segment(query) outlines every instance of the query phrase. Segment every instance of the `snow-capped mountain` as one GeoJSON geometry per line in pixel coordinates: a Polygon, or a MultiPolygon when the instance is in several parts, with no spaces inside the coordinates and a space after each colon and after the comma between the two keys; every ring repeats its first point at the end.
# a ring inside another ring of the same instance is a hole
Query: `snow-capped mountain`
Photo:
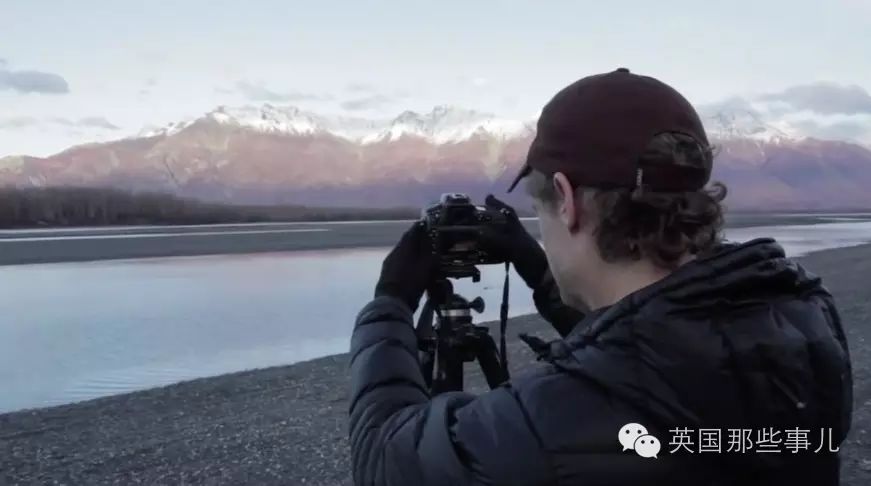
{"type": "Polygon", "coordinates": [[[377,128],[372,132],[361,139],[365,143],[388,140],[397,140],[405,134],[425,138],[436,143],[447,143],[464,141],[476,135],[495,137],[503,140],[531,134],[534,130],[534,121],[522,121],[498,118],[492,115],[448,106],[438,106],[429,113],[423,114],[407,111],[390,121],[386,126],[377,128]]]}
{"type": "Polygon", "coordinates": [[[173,135],[190,125],[193,121],[188,120],[186,121],[172,122],[164,126],[160,127],[152,125],[148,125],[142,128],[137,134],[127,138],[131,139],[136,138],[144,138],[173,135]]]}
{"type": "Polygon", "coordinates": [[[475,135],[503,139],[507,139],[530,134],[534,131],[534,121],[521,121],[502,118],[489,114],[447,105],[436,106],[432,111],[425,113],[406,111],[392,119],[371,119],[322,115],[300,109],[294,106],[277,106],[265,104],[261,106],[219,107],[197,119],[174,123],[160,128],[150,128],[139,133],[140,137],[172,135],[196,122],[213,121],[226,126],[250,129],[265,133],[301,136],[308,135],[329,134],[353,142],[367,144],[397,140],[405,136],[418,137],[437,143],[455,143],[470,139],[475,135]]]}
{"type": "Polygon", "coordinates": [[[796,129],[783,120],[775,121],[767,121],[757,112],[747,109],[734,109],[702,114],[703,122],[710,139],[719,141],[740,140],[753,140],[770,143],[781,143],[799,140],[803,138],[796,129]]]}
{"type": "MultiPolygon", "coordinates": [[[[111,142],[76,146],[48,158],[20,157],[0,159],[0,184],[27,186],[67,185],[102,186],[169,192],[184,196],[232,202],[385,207],[401,205],[421,206],[432,202],[443,192],[467,192],[480,199],[488,192],[502,193],[524,159],[535,130],[534,120],[512,120],[457,107],[441,106],[424,113],[406,111],[392,118],[374,120],[314,113],[294,107],[267,105],[258,106],[220,107],[201,116],[160,127],[152,127],[136,136],[111,142]]],[[[810,138],[787,123],[764,116],[750,107],[734,106],[701,111],[711,141],[720,148],[713,176],[730,186],[730,208],[826,208],[871,207],[871,151],[862,145],[810,138]]],[[[515,203],[526,204],[521,193],[510,195],[515,203]]]]}
{"type": "MultiPolygon", "coordinates": [[[[476,135],[504,140],[534,134],[536,119],[521,120],[498,117],[494,115],[447,105],[436,106],[428,113],[406,111],[391,119],[376,119],[318,114],[292,106],[276,106],[268,103],[260,106],[251,105],[234,107],[221,106],[199,117],[171,123],[162,127],[147,126],[132,138],[172,135],[197,122],[213,121],[223,125],[267,133],[296,136],[327,134],[353,142],[364,144],[398,140],[404,136],[419,137],[438,144],[462,142],[476,135]]],[[[804,140],[808,136],[786,120],[768,117],[747,105],[727,106],[699,110],[710,139],[717,142],[752,140],[767,143],[788,143],[804,140]]]]}

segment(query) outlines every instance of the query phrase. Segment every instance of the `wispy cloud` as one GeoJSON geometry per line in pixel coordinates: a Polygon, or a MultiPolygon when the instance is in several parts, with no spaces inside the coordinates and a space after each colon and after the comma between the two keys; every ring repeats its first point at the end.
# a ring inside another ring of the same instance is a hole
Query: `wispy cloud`
{"type": "Polygon", "coordinates": [[[732,96],[716,102],[698,106],[699,114],[706,115],[714,114],[718,112],[727,111],[731,112],[738,111],[757,112],[752,103],[748,99],[737,96],[732,96]]]}
{"type": "Polygon", "coordinates": [[[307,93],[292,91],[277,91],[266,87],[264,83],[260,82],[253,83],[246,81],[238,81],[235,85],[235,91],[241,94],[250,100],[255,101],[278,102],[315,101],[328,101],[332,99],[332,96],[319,94],[307,93]]]}
{"type": "Polygon", "coordinates": [[[14,129],[23,128],[39,124],[39,120],[33,117],[25,116],[15,116],[17,117],[12,117],[0,119],[0,129],[14,129]]]}
{"type": "Polygon", "coordinates": [[[0,60],[0,90],[10,90],[24,94],[36,93],[41,94],[65,94],[70,92],[68,83],[61,75],[53,73],[34,70],[16,70],[8,68],[8,63],[4,60],[0,60]]]}
{"type": "Polygon", "coordinates": [[[779,92],[761,95],[758,100],[781,102],[796,111],[803,110],[808,110],[824,115],[841,114],[853,115],[858,114],[871,114],[871,95],[864,89],[857,85],[842,85],[834,83],[824,83],[819,83],[793,86],[779,92]]]}
{"type": "Polygon", "coordinates": [[[871,97],[865,89],[856,85],[840,85],[832,83],[815,83],[792,86],[777,92],[745,97],[734,96],[715,103],[699,106],[699,112],[704,118],[725,114],[786,130],[796,135],[828,140],[840,140],[871,144],[871,97]]]}
{"type": "Polygon", "coordinates": [[[346,92],[358,95],[350,97],[339,104],[341,108],[347,111],[357,111],[376,110],[390,106],[412,96],[407,90],[397,88],[385,90],[370,84],[362,83],[352,83],[346,86],[346,92]]]}
{"type": "Polygon", "coordinates": [[[2,119],[0,119],[0,129],[17,129],[33,127],[41,127],[53,125],[74,128],[98,128],[106,130],[118,130],[121,128],[103,117],[92,116],[75,119],[71,119],[63,117],[54,117],[46,119],[39,119],[27,116],[19,116],[2,119]]]}
{"type": "Polygon", "coordinates": [[[377,109],[391,104],[395,102],[396,98],[382,94],[374,94],[374,95],[343,101],[340,106],[344,109],[350,111],[359,111],[377,109]]]}
{"type": "Polygon", "coordinates": [[[99,117],[94,116],[90,117],[86,117],[78,119],[75,123],[77,126],[84,127],[89,127],[100,128],[108,130],[119,130],[120,127],[112,123],[104,117],[99,117]]]}
{"type": "Polygon", "coordinates": [[[376,93],[377,89],[373,85],[366,83],[361,83],[351,83],[346,86],[346,91],[352,93],[360,93],[369,94],[376,93]]]}
{"type": "Polygon", "coordinates": [[[153,89],[158,83],[155,78],[149,78],[144,81],[144,85],[137,92],[140,99],[146,98],[153,93],[153,89]]]}
{"type": "Polygon", "coordinates": [[[819,121],[806,119],[793,122],[793,125],[797,127],[804,133],[811,134],[818,138],[840,140],[853,140],[860,141],[871,140],[871,129],[868,124],[857,120],[847,120],[839,121],[827,124],[819,121]]]}

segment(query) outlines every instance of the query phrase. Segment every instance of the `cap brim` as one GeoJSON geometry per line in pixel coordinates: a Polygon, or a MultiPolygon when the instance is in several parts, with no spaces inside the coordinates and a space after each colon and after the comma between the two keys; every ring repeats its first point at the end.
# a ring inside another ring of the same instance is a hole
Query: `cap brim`
{"type": "Polygon", "coordinates": [[[531,166],[527,163],[525,163],[511,184],[507,191],[508,193],[512,192],[522,179],[529,175],[532,170],[531,166]]]}

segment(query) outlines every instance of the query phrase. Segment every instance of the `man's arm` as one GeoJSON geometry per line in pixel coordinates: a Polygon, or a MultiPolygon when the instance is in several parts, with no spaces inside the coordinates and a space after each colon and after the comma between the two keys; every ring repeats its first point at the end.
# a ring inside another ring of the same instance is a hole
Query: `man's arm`
{"type": "Polygon", "coordinates": [[[464,393],[446,393],[431,399],[425,387],[417,356],[417,345],[410,308],[399,300],[391,297],[379,297],[364,308],[358,317],[351,345],[351,381],[350,436],[354,480],[357,485],[419,485],[508,484],[515,485],[548,484],[552,475],[536,435],[530,429],[520,402],[511,386],[504,386],[477,397],[464,393]]]}

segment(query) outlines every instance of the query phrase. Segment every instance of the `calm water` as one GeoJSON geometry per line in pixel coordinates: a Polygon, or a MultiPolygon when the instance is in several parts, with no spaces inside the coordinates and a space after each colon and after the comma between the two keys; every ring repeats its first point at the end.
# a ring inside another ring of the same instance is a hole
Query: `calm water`
{"type": "MultiPolygon", "coordinates": [[[[355,314],[369,300],[385,249],[370,250],[309,252],[239,256],[196,257],[0,267],[0,411],[59,404],[234,371],[289,363],[346,350],[355,314]]],[[[831,224],[731,229],[728,238],[742,242],[762,235],[778,238],[790,254],[796,256],[816,250],[871,242],[871,222],[844,222],[831,224]]],[[[483,296],[489,306],[479,320],[497,319],[501,299],[502,267],[483,267],[483,280],[478,285],[465,280],[456,287],[467,297],[483,296]]],[[[531,297],[520,279],[512,273],[511,315],[533,312],[531,297]]]]}

